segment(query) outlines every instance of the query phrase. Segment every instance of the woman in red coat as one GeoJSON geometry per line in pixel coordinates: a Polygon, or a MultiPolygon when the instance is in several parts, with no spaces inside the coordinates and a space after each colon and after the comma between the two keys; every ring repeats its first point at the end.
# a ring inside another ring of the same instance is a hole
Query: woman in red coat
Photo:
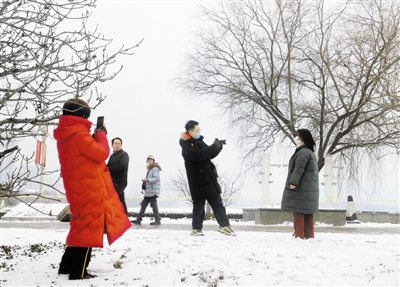
{"type": "Polygon", "coordinates": [[[57,146],[63,181],[67,199],[71,210],[70,230],[66,240],[67,247],[60,263],[59,274],[69,274],[69,280],[92,278],[96,276],[88,273],[86,269],[89,263],[92,247],[103,247],[103,234],[106,234],[110,245],[124,233],[131,225],[112,183],[112,179],[105,163],[110,152],[105,127],[97,129],[92,137],[90,133],[91,123],[88,119],[90,115],[90,108],[86,102],[80,99],[74,98],[67,101],[63,107],[63,114],[59,119],[58,127],[54,131],[54,137],[57,141],[57,146]]]}

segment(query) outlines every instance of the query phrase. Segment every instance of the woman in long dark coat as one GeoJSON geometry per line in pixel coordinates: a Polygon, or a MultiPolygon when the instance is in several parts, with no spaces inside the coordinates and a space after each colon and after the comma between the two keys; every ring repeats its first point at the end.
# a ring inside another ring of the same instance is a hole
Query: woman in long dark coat
{"type": "Polygon", "coordinates": [[[295,238],[299,237],[303,239],[314,238],[314,221],[313,214],[318,212],[319,206],[319,180],[317,159],[315,155],[315,143],[309,130],[300,128],[297,132],[297,147],[289,162],[288,174],[282,199],[281,209],[293,212],[294,220],[295,238]]]}

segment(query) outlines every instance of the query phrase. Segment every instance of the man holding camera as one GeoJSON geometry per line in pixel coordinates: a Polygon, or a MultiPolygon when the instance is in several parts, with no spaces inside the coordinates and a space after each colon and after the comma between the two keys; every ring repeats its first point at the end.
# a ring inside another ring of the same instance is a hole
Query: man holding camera
{"type": "Polygon", "coordinates": [[[222,149],[223,143],[216,139],[213,144],[209,146],[203,142],[203,136],[200,135],[200,129],[198,121],[190,120],[185,125],[186,132],[182,133],[181,137],[179,142],[182,148],[182,155],[184,159],[188,182],[193,204],[192,229],[191,235],[196,236],[204,236],[202,230],[205,211],[205,200],[209,202],[217,221],[220,226],[218,231],[226,235],[237,236],[231,228],[221,196],[221,188],[217,180],[218,176],[215,166],[211,160],[217,156],[222,149]]]}

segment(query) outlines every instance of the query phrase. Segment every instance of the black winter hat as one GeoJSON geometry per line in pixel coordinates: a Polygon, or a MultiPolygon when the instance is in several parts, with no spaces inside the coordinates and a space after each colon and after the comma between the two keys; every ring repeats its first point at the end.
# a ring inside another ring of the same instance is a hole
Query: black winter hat
{"type": "Polygon", "coordinates": [[[71,115],[81,117],[87,119],[89,118],[91,111],[90,107],[89,106],[84,100],[77,98],[71,98],[64,103],[63,108],[63,115],[71,115]]]}

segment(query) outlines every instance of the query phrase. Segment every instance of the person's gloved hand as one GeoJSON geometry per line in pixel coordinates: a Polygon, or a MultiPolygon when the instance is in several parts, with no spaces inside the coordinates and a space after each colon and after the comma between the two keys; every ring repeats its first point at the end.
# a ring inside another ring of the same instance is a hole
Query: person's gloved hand
{"type": "Polygon", "coordinates": [[[214,143],[218,149],[222,149],[222,144],[217,140],[215,140],[214,143]]]}
{"type": "Polygon", "coordinates": [[[105,126],[102,126],[98,128],[95,130],[95,133],[101,131],[105,132],[107,135],[107,130],[105,126]]]}

